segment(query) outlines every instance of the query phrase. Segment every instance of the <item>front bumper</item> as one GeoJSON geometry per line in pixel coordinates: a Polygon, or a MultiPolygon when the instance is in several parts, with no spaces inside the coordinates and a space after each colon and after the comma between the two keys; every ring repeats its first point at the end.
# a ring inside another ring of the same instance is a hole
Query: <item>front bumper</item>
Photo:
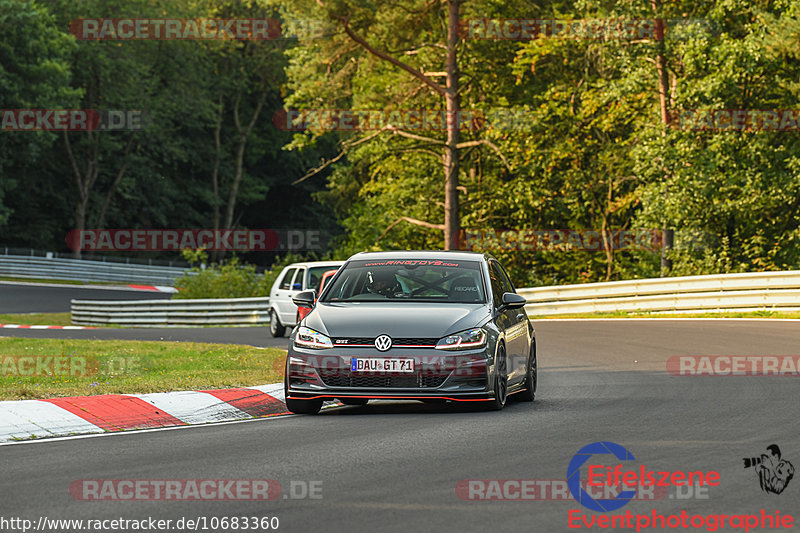
{"type": "Polygon", "coordinates": [[[321,350],[305,349],[297,347],[292,344],[288,350],[286,371],[287,379],[286,397],[290,399],[317,399],[330,400],[338,398],[397,399],[421,400],[432,399],[459,401],[484,401],[494,399],[494,387],[489,386],[493,360],[488,357],[486,348],[460,352],[449,352],[427,348],[422,349],[397,347],[387,352],[381,352],[373,348],[337,347],[321,350]],[[401,358],[414,360],[414,373],[399,373],[351,372],[351,358],[401,358]]]}

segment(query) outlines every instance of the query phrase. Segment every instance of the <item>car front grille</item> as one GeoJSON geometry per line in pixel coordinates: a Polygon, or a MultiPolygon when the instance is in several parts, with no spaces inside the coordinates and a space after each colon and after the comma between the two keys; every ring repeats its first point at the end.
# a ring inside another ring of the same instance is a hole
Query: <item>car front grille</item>
{"type": "Polygon", "coordinates": [[[440,386],[444,383],[446,376],[427,376],[418,374],[414,376],[356,376],[350,375],[322,376],[322,380],[326,386],[333,387],[385,388],[436,388],[440,386]]]}
{"type": "MultiPolygon", "coordinates": [[[[415,346],[426,347],[432,347],[436,345],[439,339],[437,338],[410,338],[392,338],[392,347],[398,347],[402,346],[409,347],[415,346]]],[[[333,344],[336,346],[352,346],[365,345],[374,346],[375,337],[349,337],[347,338],[335,338],[333,344]]]]}

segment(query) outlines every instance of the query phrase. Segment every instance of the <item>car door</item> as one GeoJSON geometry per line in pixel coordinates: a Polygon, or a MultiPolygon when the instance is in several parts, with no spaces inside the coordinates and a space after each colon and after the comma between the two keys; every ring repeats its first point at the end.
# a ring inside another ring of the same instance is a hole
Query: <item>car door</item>
{"type": "Polygon", "coordinates": [[[276,311],[280,322],[284,325],[290,324],[294,321],[295,307],[291,300],[291,295],[295,293],[292,289],[293,280],[298,269],[296,268],[290,268],[284,272],[281,279],[274,289],[270,297],[272,305],[276,311]]]}
{"type": "MultiPolygon", "coordinates": [[[[513,340],[511,341],[514,346],[514,352],[519,355],[519,364],[517,365],[515,375],[521,379],[525,379],[525,367],[528,363],[528,356],[530,352],[531,342],[531,333],[528,324],[528,316],[523,308],[510,310],[511,315],[513,315],[515,321],[512,334],[513,340]]],[[[516,294],[517,291],[511,281],[511,278],[501,264],[497,263],[503,278],[503,284],[505,292],[512,292],[516,294]]]]}
{"type": "MultiPolygon", "coordinates": [[[[526,316],[523,309],[506,309],[502,313],[500,318],[503,322],[506,342],[507,362],[508,373],[511,383],[525,378],[525,367],[527,363],[527,353],[529,338],[526,316]]],[[[506,292],[515,293],[513,285],[502,267],[497,261],[491,260],[489,265],[494,294],[496,284],[500,293],[498,298],[502,298],[502,294],[506,292]]]]}

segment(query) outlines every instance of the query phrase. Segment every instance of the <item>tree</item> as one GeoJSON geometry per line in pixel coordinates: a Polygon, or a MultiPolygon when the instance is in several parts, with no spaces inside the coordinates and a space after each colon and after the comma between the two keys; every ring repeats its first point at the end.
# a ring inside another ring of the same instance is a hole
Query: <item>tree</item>
{"type": "MultiPolygon", "coordinates": [[[[0,0],[0,99],[5,109],[41,109],[69,107],[78,101],[81,91],[70,87],[69,82],[71,75],[68,59],[75,46],[69,37],[58,30],[55,19],[44,6],[29,0],[0,0]]],[[[38,172],[44,154],[57,138],[54,133],[21,131],[0,134],[0,232],[6,227],[14,209],[6,198],[26,192],[16,192],[20,177],[38,172]]]]}
{"type": "Polygon", "coordinates": [[[444,178],[443,223],[435,223],[405,215],[400,216],[387,226],[387,230],[402,222],[442,231],[444,249],[458,248],[460,225],[459,198],[460,160],[463,149],[490,142],[483,140],[461,142],[460,120],[462,109],[458,53],[459,39],[458,30],[461,0],[448,0],[444,3],[412,1],[398,3],[383,3],[367,7],[356,2],[338,1],[305,2],[286,7],[288,18],[334,20],[341,31],[323,42],[301,38],[299,46],[289,52],[294,60],[288,72],[295,85],[295,92],[287,101],[303,106],[322,101],[341,103],[349,107],[376,104],[388,105],[402,103],[425,109],[424,104],[433,104],[433,108],[444,109],[445,121],[445,139],[424,135],[390,124],[359,139],[343,141],[343,154],[311,171],[306,177],[316,174],[357,146],[367,141],[378,142],[387,135],[406,141],[406,149],[440,157],[444,178]],[[358,86],[360,79],[371,79],[377,84],[358,86]],[[312,49],[316,55],[310,63],[300,62],[299,58],[309,58],[312,49]],[[333,78],[332,84],[323,87],[321,81],[324,77],[333,78]],[[385,83],[390,78],[397,84],[385,83]],[[436,80],[443,76],[444,84],[436,80]],[[337,90],[343,91],[338,95],[332,93],[337,90]]]}

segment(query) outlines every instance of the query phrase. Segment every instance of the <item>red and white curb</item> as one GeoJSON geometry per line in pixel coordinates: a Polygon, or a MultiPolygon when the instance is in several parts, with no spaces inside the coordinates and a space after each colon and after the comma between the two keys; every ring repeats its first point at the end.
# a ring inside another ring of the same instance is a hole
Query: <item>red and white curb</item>
{"type": "Polygon", "coordinates": [[[232,421],[289,414],[284,401],[283,383],[252,387],[214,390],[142,394],[104,395],[0,402],[0,443],[9,443],[28,439],[158,428],[232,421]]]}
{"type": "Polygon", "coordinates": [[[137,290],[145,291],[175,293],[179,292],[177,288],[168,286],[139,285],[127,285],[127,287],[137,290]]]}
{"type": "Polygon", "coordinates": [[[0,324],[0,328],[15,329],[24,329],[47,330],[54,329],[73,330],[98,329],[94,327],[76,326],[64,326],[42,325],[27,325],[5,324],[0,324]]]}
{"type": "Polygon", "coordinates": [[[29,282],[21,281],[0,281],[0,285],[6,285],[29,286],[55,288],[65,288],[85,290],[124,291],[136,290],[139,291],[161,292],[174,293],[179,292],[178,288],[167,286],[144,285],[138,284],[116,285],[96,285],[56,283],[29,282]]]}

